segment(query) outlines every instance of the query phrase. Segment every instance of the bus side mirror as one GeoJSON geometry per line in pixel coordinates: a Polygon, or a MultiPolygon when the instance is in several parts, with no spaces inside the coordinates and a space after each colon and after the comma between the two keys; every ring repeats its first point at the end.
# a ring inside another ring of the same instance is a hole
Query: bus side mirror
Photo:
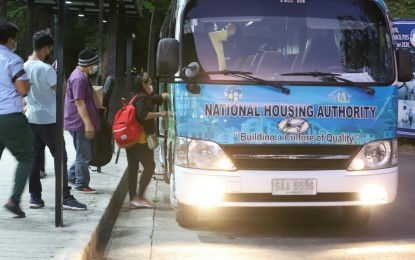
{"type": "Polygon", "coordinates": [[[398,75],[398,81],[403,82],[407,82],[412,80],[413,78],[413,72],[412,74],[413,66],[413,60],[411,52],[409,50],[399,49],[396,52],[397,65],[398,75]]]}
{"type": "Polygon", "coordinates": [[[178,71],[179,63],[179,43],[176,39],[172,38],[164,38],[159,41],[157,52],[156,63],[156,67],[158,74],[173,75],[178,71]]]}

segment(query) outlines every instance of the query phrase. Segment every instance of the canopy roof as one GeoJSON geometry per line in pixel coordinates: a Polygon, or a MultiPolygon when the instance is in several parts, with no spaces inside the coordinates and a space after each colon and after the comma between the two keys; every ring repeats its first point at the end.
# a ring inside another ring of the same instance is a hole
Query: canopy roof
{"type": "MultiPolygon", "coordinates": [[[[99,0],[66,0],[66,12],[68,13],[77,14],[82,13],[85,15],[99,15],[99,0]]],[[[118,4],[124,3],[125,11],[125,15],[128,17],[142,17],[142,10],[140,0],[117,0],[118,4]]],[[[54,13],[57,13],[59,0],[27,0],[24,1],[33,4],[37,6],[42,6],[47,9],[54,13]]],[[[104,12],[107,15],[109,11],[109,0],[103,0],[104,12]]]]}

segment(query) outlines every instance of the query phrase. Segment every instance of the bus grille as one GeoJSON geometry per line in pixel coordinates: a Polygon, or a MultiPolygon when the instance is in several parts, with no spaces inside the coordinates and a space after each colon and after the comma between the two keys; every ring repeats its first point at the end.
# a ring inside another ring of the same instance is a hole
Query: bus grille
{"type": "Polygon", "coordinates": [[[282,170],[286,171],[313,170],[335,170],[346,169],[353,157],[358,153],[362,146],[356,145],[223,145],[222,147],[234,163],[239,170],[282,170]]]}
{"type": "Polygon", "coordinates": [[[273,195],[269,193],[225,193],[223,197],[223,202],[328,202],[351,201],[359,201],[359,193],[318,193],[315,195],[273,195]]]}

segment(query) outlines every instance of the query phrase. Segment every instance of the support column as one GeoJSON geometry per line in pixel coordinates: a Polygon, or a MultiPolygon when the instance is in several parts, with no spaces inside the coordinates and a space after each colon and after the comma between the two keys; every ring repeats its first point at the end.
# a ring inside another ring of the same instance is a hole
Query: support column
{"type": "Polygon", "coordinates": [[[63,51],[64,49],[64,36],[65,26],[64,28],[65,20],[65,0],[59,0],[58,9],[58,22],[57,45],[58,47],[56,51],[57,53],[57,62],[58,66],[57,73],[57,94],[56,92],[57,102],[56,134],[57,138],[56,151],[57,172],[55,172],[55,227],[62,227],[63,225],[62,211],[63,201],[62,191],[63,189],[63,171],[64,139],[63,122],[64,100],[64,57],[63,51]]]}
{"type": "Polygon", "coordinates": [[[105,82],[105,80],[103,77],[103,29],[104,11],[103,0],[99,0],[99,10],[98,29],[98,34],[99,40],[98,47],[99,63],[98,78],[97,76],[99,86],[103,85],[103,82],[105,82]]]}
{"type": "Polygon", "coordinates": [[[133,80],[132,76],[132,62],[133,56],[132,58],[133,52],[133,41],[135,37],[133,37],[133,34],[130,29],[127,36],[127,40],[126,61],[126,90],[127,92],[131,92],[131,90],[134,78],[133,80]]]}
{"type": "Polygon", "coordinates": [[[28,13],[27,20],[28,32],[26,36],[26,57],[32,54],[33,51],[32,46],[32,37],[34,33],[33,24],[34,26],[34,1],[32,0],[28,0],[27,3],[28,13]]]}
{"type": "Polygon", "coordinates": [[[155,26],[155,12],[153,9],[152,13],[150,27],[149,37],[148,46],[147,65],[147,70],[149,74],[150,77],[154,79],[155,77],[155,51],[155,26]]]}
{"type": "MultiPolygon", "coordinates": [[[[108,45],[106,71],[105,76],[117,76],[117,43],[118,27],[119,20],[117,0],[109,0],[109,6],[108,29],[108,45]]],[[[111,125],[113,123],[113,119],[117,110],[121,107],[121,103],[116,94],[118,90],[119,83],[119,79],[117,77],[113,92],[110,98],[109,102],[109,106],[107,109],[108,117],[108,121],[111,125]]]]}
{"type": "Polygon", "coordinates": [[[7,0],[0,0],[0,17],[7,17],[7,0]]]}
{"type": "Polygon", "coordinates": [[[116,73],[117,79],[117,89],[116,96],[119,101],[123,97],[129,98],[130,93],[126,91],[126,81],[125,77],[126,67],[126,57],[127,53],[126,52],[127,42],[126,37],[127,39],[126,27],[128,26],[126,22],[124,1],[122,0],[119,3],[119,24],[117,32],[118,32],[117,43],[117,69],[116,67],[117,75],[116,73]]]}

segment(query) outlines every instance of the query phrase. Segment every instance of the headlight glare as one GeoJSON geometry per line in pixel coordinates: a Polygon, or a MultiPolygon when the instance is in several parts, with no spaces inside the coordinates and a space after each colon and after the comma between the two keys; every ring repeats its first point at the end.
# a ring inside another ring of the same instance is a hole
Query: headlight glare
{"type": "Polygon", "coordinates": [[[386,168],[396,166],[397,164],[397,146],[396,139],[391,140],[376,141],[366,144],[353,159],[348,168],[348,170],[355,171],[386,168]]]}
{"type": "Polygon", "coordinates": [[[214,142],[203,140],[187,139],[179,137],[176,142],[176,163],[178,166],[201,169],[218,170],[232,171],[237,170],[233,163],[230,159],[218,144],[214,142]]]}

